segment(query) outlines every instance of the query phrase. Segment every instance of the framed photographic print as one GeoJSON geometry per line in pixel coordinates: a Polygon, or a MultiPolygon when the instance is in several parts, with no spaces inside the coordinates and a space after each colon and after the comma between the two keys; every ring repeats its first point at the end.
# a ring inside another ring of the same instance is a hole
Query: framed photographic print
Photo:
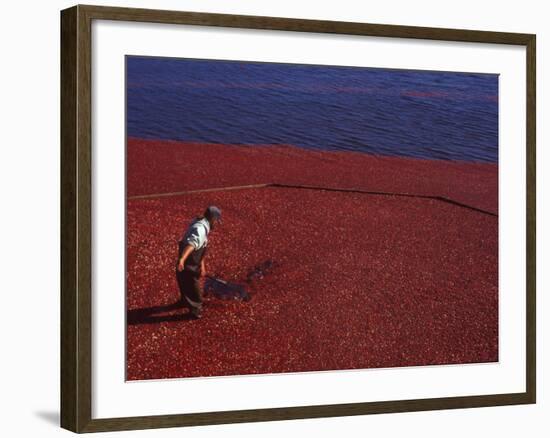
{"type": "Polygon", "coordinates": [[[61,425],[75,433],[535,403],[535,35],[525,34],[280,18],[86,6],[76,6],[61,12],[61,217],[61,425]]]}

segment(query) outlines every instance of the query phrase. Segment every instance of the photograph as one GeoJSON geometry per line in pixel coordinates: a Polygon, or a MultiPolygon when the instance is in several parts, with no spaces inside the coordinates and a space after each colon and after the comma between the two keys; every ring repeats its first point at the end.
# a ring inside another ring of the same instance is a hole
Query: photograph
{"type": "Polygon", "coordinates": [[[342,65],[325,65],[125,55],[126,200],[125,228],[126,260],[126,381],[340,371],[382,368],[468,365],[499,362],[499,75],[487,72],[418,70],[342,65]]]}

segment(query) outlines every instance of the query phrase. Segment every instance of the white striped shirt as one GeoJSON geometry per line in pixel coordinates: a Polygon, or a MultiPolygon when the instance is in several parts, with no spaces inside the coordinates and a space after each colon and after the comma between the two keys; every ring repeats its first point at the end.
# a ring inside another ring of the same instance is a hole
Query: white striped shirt
{"type": "Polygon", "coordinates": [[[210,231],[210,225],[207,219],[205,218],[199,220],[194,220],[189,227],[186,232],[182,240],[187,244],[192,245],[196,250],[201,248],[207,245],[208,239],[208,234],[210,231]]]}

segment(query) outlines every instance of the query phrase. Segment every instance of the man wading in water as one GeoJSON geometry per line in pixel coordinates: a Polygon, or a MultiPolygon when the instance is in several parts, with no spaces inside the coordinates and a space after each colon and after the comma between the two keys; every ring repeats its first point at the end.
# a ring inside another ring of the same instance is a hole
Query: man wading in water
{"type": "Polygon", "coordinates": [[[178,261],[176,269],[176,275],[183,303],[189,308],[190,314],[194,319],[200,319],[202,312],[202,293],[199,281],[201,277],[205,275],[206,271],[204,262],[207,247],[208,235],[218,222],[221,222],[221,210],[215,206],[209,206],[205,211],[203,216],[194,219],[179,243],[179,252],[178,261]]]}

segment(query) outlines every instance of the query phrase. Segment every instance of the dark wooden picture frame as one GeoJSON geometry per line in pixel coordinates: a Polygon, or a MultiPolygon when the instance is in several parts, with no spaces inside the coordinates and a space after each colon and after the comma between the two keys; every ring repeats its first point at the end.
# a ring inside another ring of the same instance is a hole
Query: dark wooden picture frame
{"type": "Polygon", "coordinates": [[[536,79],[535,75],[536,35],[527,34],[324,21],[267,17],[87,6],[80,5],[61,11],[61,426],[75,432],[89,432],[280,420],[491,406],[536,403],[536,250],[535,246],[536,226],[536,160],[535,143],[536,79]],[[328,405],[119,418],[92,419],[92,315],[91,268],[92,226],[91,85],[92,63],[91,58],[92,20],[109,20],[290,31],[466,42],[518,45],[526,47],[526,121],[526,173],[527,177],[526,210],[526,392],[517,393],[328,405]]]}

